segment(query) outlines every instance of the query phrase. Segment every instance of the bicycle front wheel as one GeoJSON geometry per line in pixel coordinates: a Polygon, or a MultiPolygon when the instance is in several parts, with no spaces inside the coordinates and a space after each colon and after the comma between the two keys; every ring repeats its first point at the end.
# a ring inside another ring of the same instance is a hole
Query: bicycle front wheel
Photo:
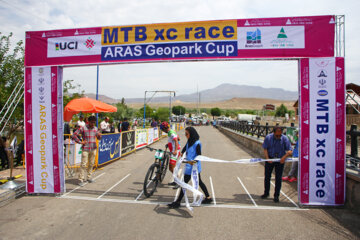
{"type": "Polygon", "coordinates": [[[160,178],[159,173],[160,175],[160,166],[157,164],[155,163],[151,165],[146,174],[143,187],[144,194],[146,197],[150,197],[155,191],[158,184],[160,178]]]}
{"type": "Polygon", "coordinates": [[[162,182],[164,180],[167,170],[169,162],[170,156],[171,155],[167,154],[164,157],[164,161],[162,162],[161,169],[161,178],[160,182],[162,182]]]}

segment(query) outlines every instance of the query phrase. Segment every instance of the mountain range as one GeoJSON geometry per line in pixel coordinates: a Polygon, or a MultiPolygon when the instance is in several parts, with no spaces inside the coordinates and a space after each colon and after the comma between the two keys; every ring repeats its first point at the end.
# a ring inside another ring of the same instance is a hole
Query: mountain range
{"type": "MultiPolygon", "coordinates": [[[[289,91],[279,88],[265,88],[257,86],[240,85],[225,83],[214,88],[205,90],[199,92],[201,102],[212,102],[225,101],[234,98],[253,98],[268,99],[283,100],[287,101],[292,100],[296,100],[298,97],[298,91],[289,91]]],[[[174,100],[184,102],[198,102],[198,95],[195,91],[195,93],[176,96],[174,100]]],[[[108,97],[104,95],[99,95],[99,100],[110,104],[114,103],[121,102],[121,99],[115,99],[108,97]]],[[[169,97],[155,97],[150,101],[154,103],[168,102],[169,97]]],[[[141,103],[145,100],[142,98],[126,98],[125,101],[127,103],[141,103]]],[[[84,94],[88,97],[95,99],[95,94],[84,94]]]]}

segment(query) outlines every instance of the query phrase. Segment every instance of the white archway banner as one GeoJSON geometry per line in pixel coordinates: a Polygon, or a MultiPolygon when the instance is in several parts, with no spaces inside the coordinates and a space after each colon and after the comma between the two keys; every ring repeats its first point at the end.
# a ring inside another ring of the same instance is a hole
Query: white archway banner
{"type": "Polygon", "coordinates": [[[34,67],[30,68],[26,68],[25,75],[25,145],[26,155],[27,193],[56,193],[65,192],[64,168],[63,159],[63,129],[62,68],[58,67],[34,67]]]}
{"type": "Polygon", "coordinates": [[[344,58],[336,57],[338,58],[319,58],[301,59],[300,63],[301,79],[299,86],[300,92],[300,111],[301,109],[300,124],[301,128],[300,133],[300,166],[299,171],[300,175],[299,188],[298,187],[300,203],[306,205],[343,205],[345,200],[346,174],[345,169],[345,147],[346,143],[345,120],[345,89],[344,66],[344,58]]]}

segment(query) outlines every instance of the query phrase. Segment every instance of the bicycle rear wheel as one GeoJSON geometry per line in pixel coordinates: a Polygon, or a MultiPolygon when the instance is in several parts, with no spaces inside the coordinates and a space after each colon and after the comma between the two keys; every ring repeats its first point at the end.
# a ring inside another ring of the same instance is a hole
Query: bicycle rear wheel
{"type": "Polygon", "coordinates": [[[162,182],[164,180],[167,170],[169,162],[170,156],[171,155],[167,154],[164,156],[164,160],[161,167],[161,177],[160,182],[162,182]]]}
{"type": "Polygon", "coordinates": [[[146,174],[144,181],[143,189],[145,197],[150,197],[155,191],[160,177],[158,176],[160,172],[160,166],[157,164],[155,163],[151,165],[146,174]]]}

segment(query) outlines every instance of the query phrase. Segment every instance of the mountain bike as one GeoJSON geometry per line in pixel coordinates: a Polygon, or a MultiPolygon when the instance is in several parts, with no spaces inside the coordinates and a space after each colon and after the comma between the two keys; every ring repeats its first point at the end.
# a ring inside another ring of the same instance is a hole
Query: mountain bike
{"type": "Polygon", "coordinates": [[[165,151],[160,149],[155,149],[148,146],[145,147],[151,151],[156,151],[155,154],[155,161],[149,168],[146,174],[144,181],[143,189],[145,197],[150,197],[155,191],[157,187],[158,183],[161,183],[165,177],[167,170],[169,162],[170,156],[170,152],[167,151],[167,144],[165,147],[165,151]]]}

